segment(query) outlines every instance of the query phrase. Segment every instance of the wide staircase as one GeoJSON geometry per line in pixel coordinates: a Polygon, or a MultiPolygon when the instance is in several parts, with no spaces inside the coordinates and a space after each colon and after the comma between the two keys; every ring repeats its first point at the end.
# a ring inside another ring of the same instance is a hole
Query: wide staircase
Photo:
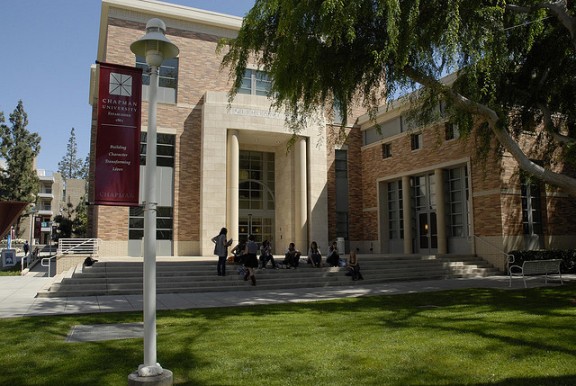
{"type": "MultiPolygon", "coordinates": [[[[440,257],[415,255],[360,255],[359,260],[364,279],[362,283],[371,284],[393,281],[403,281],[488,276],[499,274],[497,270],[480,258],[473,256],[444,256],[440,257]]],[[[39,292],[36,297],[66,297],[143,294],[143,261],[99,261],[90,266],[79,265],[62,274],[51,286],[39,292]]],[[[186,293],[249,290],[255,288],[243,281],[242,276],[238,273],[239,265],[227,264],[227,277],[216,276],[216,261],[196,260],[187,259],[186,261],[158,261],[156,265],[157,275],[157,293],[186,293]]],[[[313,268],[302,259],[298,269],[270,269],[256,270],[257,290],[272,290],[296,288],[307,288],[352,285],[351,277],[345,275],[347,269],[333,267],[313,268]]],[[[275,261],[281,261],[282,257],[277,257],[275,261]]]]}

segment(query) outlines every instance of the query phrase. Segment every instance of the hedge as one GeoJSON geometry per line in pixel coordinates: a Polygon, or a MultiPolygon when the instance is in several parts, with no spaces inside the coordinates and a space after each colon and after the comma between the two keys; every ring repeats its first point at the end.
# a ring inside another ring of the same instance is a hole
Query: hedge
{"type": "Polygon", "coordinates": [[[576,249],[571,249],[563,250],[557,249],[555,250],[518,250],[510,251],[509,254],[514,256],[514,262],[510,265],[522,265],[524,261],[555,259],[560,259],[564,262],[561,265],[561,273],[572,273],[576,272],[576,249]]]}

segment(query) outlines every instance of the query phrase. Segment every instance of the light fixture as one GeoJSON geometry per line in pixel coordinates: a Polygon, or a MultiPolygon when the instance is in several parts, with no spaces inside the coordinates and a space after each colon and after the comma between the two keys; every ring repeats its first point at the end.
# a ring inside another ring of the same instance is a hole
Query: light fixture
{"type": "Polygon", "coordinates": [[[143,313],[144,319],[144,364],[140,365],[138,371],[129,375],[129,385],[136,384],[149,384],[150,377],[160,377],[162,384],[169,384],[163,382],[172,382],[172,372],[164,369],[157,363],[156,344],[156,216],[157,206],[155,188],[156,190],[156,174],[157,142],[156,123],[158,76],[159,68],[164,60],[176,57],[179,53],[179,49],[165,37],[166,25],[162,20],[155,18],[148,21],[146,25],[146,35],[131,44],[130,49],[135,55],[145,57],[150,70],[147,143],[146,150],[146,171],[144,185],[144,251],[143,255],[144,263],[143,313]]]}

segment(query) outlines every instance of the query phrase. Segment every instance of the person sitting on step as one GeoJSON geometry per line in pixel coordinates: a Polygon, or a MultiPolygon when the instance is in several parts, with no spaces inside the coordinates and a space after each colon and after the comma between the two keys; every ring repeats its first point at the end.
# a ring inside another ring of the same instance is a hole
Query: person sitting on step
{"type": "Polygon", "coordinates": [[[290,269],[291,268],[297,268],[299,264],[299,262],[301,255],[300,251],[295,248],[295,245],[292,241],[289,245],[287,250],[285,254],[285,258],[283,262],[286,268],[290,269]]]}
{"type": "Polygon", "coordinates": [[[312,241],[310,248],[308,252],[308,263],[312,265],[312,267],[320,268],[322,265],[322,260],[321,253],[316,241],[312,241]]]}
{"type": "Polygon", "coordinates": [[[353,281],[361,280],[365,280],[360,272],[360,266],[358,262],[358,258],[355,250],[354,250],[350,252],[350,254],[348,262],[348,269],[352,278],[353,281]]]}
{"type": "Polygon", "coordinates": [[[261,253],[260,258],[260,268],[265,269],[268,262],[269,261],[271,262],[272,266],[272,268],[276,269],[277,267],[276,263],[272,255],[271,250],[270,242],[268,240],[264,240],[260,249],[261,253]]]}
{"type": "Polygon", "coordinates": [[[326,259],[326,263],[331,267],[338,267],[339,265],[339,255],[337,246],[337,242],[333,242],[329,249],[329,251],[328,255],[326,259]]]}

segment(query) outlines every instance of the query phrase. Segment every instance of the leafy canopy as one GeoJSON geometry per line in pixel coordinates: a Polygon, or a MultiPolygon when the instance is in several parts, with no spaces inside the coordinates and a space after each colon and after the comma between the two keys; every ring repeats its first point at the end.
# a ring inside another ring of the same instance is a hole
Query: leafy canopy
{"type": "Polygon", "coordinates": [[[35,202],[35,195],[38,191],[39,185],[39,180],[34,167],[34,160],[40,150],[40,136],[36,133],[32,133],[27,130],[28,120],[22,101],[19,101],[17,106],[9,118],[11,126],[5,124],[4,114],[0,111],[0,158],[4,160],[6,166],[0,166],[0,200],[8,200],[28,202],[35,202]]]}
{"type": "Polygon", "coordinates": [[[574,101],[576,81],[574,2],[523,0],[514,4],[501,0],[258,0],[246,16],[237,38],[221,42],[220,48],[228,47],[222,62],[223,67],[230,67],[234,85],[230,95],[231,100],[240,86],[247,65],[256,65],[274,78],[271,92],[276,107],[287,109],[294,131],[306,123],[306,118],[335,99],[344,119],[358,99],[372,114],[387,101],[387,96],[422,86],[417,96],[422,119],[434,117],[430,113],[439,100],[445,101],[450,121],[457,122],[461,131],[471,131],[473,123],[484,122],[485,134],[497,138],[501,145],[513,155],[523,169],[576,195],[576,180],[560,175],[533,163],[517,144],[512,127],[524,130],[531,129],[539,123],[545,123],[547,139],[570,155],[573,143],[576,115],[574,101]],[[448,73],[455,73],[455,80],[448,85],[439,80],[448,73]]]}

